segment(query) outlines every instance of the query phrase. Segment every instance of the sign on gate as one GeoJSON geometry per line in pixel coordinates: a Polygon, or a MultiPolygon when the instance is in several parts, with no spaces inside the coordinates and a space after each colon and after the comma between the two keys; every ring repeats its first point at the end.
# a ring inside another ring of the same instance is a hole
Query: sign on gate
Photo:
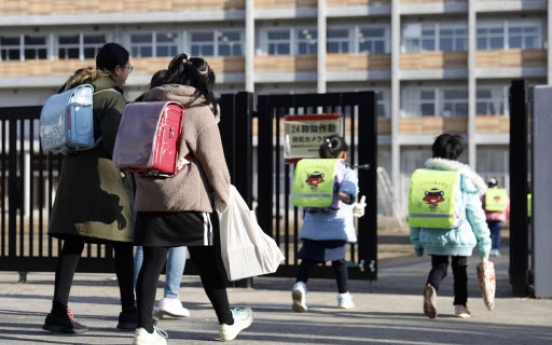
{"type": "Polygon", "coordinates": [[[303,158],[319,158],[319,148],[325,138],[332,135],[343,135],[343,126],[342,115],[338,114],[321,114],[319,115],[289,115],[284,117],[285,138],[284,149],[284,158],[286,163],[294,163],[303,158]]]}

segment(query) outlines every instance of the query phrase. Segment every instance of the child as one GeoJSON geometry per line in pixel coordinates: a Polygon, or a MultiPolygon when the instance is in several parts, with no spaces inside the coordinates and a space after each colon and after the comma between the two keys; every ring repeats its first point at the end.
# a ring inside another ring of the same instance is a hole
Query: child
{"type": "Polygon", "coordinates": [[[348,169],[345,162],[347,155],[348,146],[342,137],[335,135],[327,138],[320,148],[320,158],[338,158],[344,160],[338,163],[337,172],[334,182],[334,190],[332,204],[327,208],[307,208],[299,238],[303,240],[303,245],[298,254],[298,258],[302,259],[294,286],[292,290],[292,310],[296,312],[306,312],[306,285],[312,267],[320,263],[331,261],[336,274],[338,307],[345,309],[353,308],[354,304],[347,286],[347,263],[345,259],[345,249],[347,241],[356,242],[356,236],[354,231],[347,231],[346,222],[348,217],[352,217],[350,209],[345,210],[341,203],[354,204],[358,188],[358,179],[356,173],[352,169],[348,169]]]}
{"type": "Polygon", "coordinates": [[[473,247],[478,246],[479,254],[483,261],[488,260],[491,244],[489,232],[485,219],[485,215],[481,206],[480,195],[485,194],[486,186],[483,180],[466,165],[457,161],[463,150],[462,139],[459,135],[442,134],[438,136],[432,146],[433,158],[428,160],[425,164],[428,169],[447,171],[458,171],[460,175],[460,190],[456,193],[461,193],[460,197],[455,198],[457,204],[454,211],[458,219],[457,225],[450,228],[443,229],[428,227],[411,227],[411,239],[417,256],[432,255],[432,267],[423,291],[424,299],[423,311],[431,320],[437,316],[437,294],[441,281],[446,277],[450,255],[452,260],[452,268],[454,276],[454,296],[455,316],[463,318],[472,316],[467,308],[467,258],[472,255],[473,247]]]}
{"type": "Polygon", "coordinates": [[[510,217],[510,201],[504,188],[500,188],[498,180],[494,177],[491,177],[488,182],[488,189],[486,194],[481,199],[486,218],[487,224],[490,230],[491,236],[491,247],[490,256],[500,257],[499,247],[500,248],[501,237],[500,233],[504,222],[510,217]]]}

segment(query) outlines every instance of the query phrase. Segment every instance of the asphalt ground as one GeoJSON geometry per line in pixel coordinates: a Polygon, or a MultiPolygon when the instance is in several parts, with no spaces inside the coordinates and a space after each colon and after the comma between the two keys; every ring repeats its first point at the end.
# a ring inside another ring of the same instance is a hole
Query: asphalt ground
{"type": "MultiPolygon", "coordinates": [[[[431,320],[424,315],[422,309],[422,291],[430,266],[430,257],[408,259],[393,263],[381,264],[376,281],[350,281],[350,290],[356,305],[352,310],[337,309],[335,281],[327,279],[314,279],[308,282],[307,304],[309,308],[307,313],[299,314],[291,311],[291,290],[294,280],[287,278],[261,277],[254,278],[254,288],[233,288],[228,290],[231,306],[250,306],[254,311],[254,321],[250,328],[242,331],[232,343],[249,345],[258,344],[399,344],[409,345],[428,344],[509,344],[552,345],[552,301],[527,298],[513,298],[507,272],[509,263],[508,248],[503,246],[501,257],[492,259],[497,268],[497,296],[495,309],[491,312],[485,308],[477,284],[475,269],[478,259],[475,255],[469,259],[469,308],[473,316],[468,319],[455,319],[452,294],[452,273],[443,281],[438,298],[438,318],[431,320]]],[[[53,273],[29,273],[26,284],[17,283],[19,277],[16,272],[1,272],[0,277],[0,345],[52,344],[132,344],[133,331],[122,331],[115,328],[119,311],[118,287],[113,274],[76,274],[71,294],[70,306],[79,321],[89,327],[90,331],[81,335],[64,335],[42,330],[42,325],[51,306],[54,278],[53,273]]],[[[218,342],[218,326],[215,314],[196,276],[183,276],[180,293],[182,302],[191,312],[191,317],[182,319],[169,318],[160,320],[158,325],[169,333],[168,345],[201,344],[213,344],[218,342]]],[[[164,276],[158,284],[157,297],[162,298],[164,276]]]]}

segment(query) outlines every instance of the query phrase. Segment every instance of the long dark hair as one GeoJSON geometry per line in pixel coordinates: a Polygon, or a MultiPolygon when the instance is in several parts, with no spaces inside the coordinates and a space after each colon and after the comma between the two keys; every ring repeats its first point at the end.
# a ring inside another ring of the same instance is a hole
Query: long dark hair
{"type": "Polygon", "coordinates": [[[218,101],[213,92],[216,77],[214,72],[203,58],[193,57],[189,58],[187,54],[179,54],[172,59],[164,76],[160,82],[160,85],[165,84],[177,84],[195,87],[197,96],[203,96],[206,100],[206,105],[211,105],[216,116],[217,113],[218,101]]]}

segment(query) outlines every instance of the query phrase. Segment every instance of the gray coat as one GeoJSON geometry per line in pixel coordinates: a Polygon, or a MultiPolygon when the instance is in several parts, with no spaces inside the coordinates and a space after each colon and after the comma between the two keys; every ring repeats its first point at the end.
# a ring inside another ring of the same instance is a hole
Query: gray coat
{"type": "Polygon", "coordinates": [[[92,83],[96,92],[113,88],[117,90],[100,92],[94,95],[93,106],[96,138],[102,137],[101,143],[93,149],[63,156],[60,176],[49,224],[49,234],[54,237],[63,238],[74,236],[81,238],[86,242],[100,243],[111,242],[133,242],[134,219],[133,214],[133,191],[130,176],[114,166],[112,160],[112,153],[116,135],[126,101],[122,95],[122,91],[110,77],[102,77],[92,83]]]}

